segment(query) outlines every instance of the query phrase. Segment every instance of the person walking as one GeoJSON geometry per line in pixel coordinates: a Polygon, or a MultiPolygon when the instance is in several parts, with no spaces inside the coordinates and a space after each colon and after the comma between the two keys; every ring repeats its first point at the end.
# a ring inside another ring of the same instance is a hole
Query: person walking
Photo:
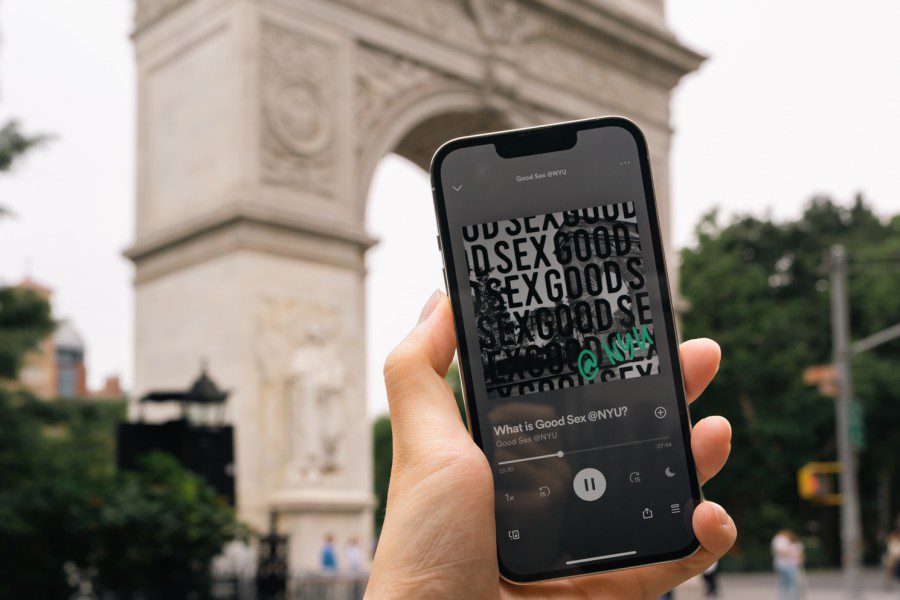
{"type": "Polygon", "coordinates": [[[354,600],[361,600],[364,596],[366,579],[365,574],[366,562],[359,538],[355,537],[351,537],[346,543],[343,556],[345,568],[348,572],[350,576],[350,597],[354,600]]]}
{"type": "Polygon", "coordinates": [[[331,534],[326,534],[320,554],[320,570],[327,573],[332,573],[336,572],[338,567],[336,550],[334,544],[334,536],[331,534]]]}
{"type": "Polygon", "coordinates": [[[365,569],[365,561],[358,537],[351,537],[348,541],[344,553],[344,557],[346,569],[354,573],[362,573],[365,569]]]}
{"type": "Polygon", "coordinates": [[[707,598],[713,598],[718,597],[718,561],[715,561],[702,575],[705,586],[705,593],[707,598]]]}
{"type": "Polygon", "coordinates": [[[799,600],[804,554],[803,545],[791,529],[783,529],[776,534],[772,540],[771,547],[773,558],[773,565],[777,575],[777,594],[778,600],[799,600]]]}

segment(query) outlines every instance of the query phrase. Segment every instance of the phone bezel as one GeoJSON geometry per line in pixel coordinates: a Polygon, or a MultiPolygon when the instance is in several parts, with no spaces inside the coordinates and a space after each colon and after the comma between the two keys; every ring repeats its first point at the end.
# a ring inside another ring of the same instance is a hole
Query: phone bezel
{"type": "MultiPolygon", "coordinates": [[[[627,131],[637,144],[654,256],[660,272],[660,293],[663,306],[663,317],[675,382],[678,410],[693,503],[698,504],[703,500],[693,455],[690,449],[691,423],[677,343],[678,338],[652,180],[647,143],[641,130],[631,121],[622,117],[602,117],[529,128],[489,133],[458,138],[446,142],[436,151],[432,160],[430,172],[446,286],[452,306],[458,346],[459,369],[470,434],[478,446],[483,449],[478,411],[475,402],[474,386],[469,367],[470,358],[466,341],[459,287],[456,282],[452,245],[440,172],[444,159],[452,152],[461,148],[491,144],[515,154],[517,145],[528,149],[524,154],[534,154],[555,151],[554,146],[534,152],[536,136],[546,132],[553,140],[566,139],[581,130],[609,127],[618,127],[627,131]]],[[[686,547],[650,556],[627,558],[593,564],[587,563],[549,572],[524,575],[513,573],[506,568],[498,551],[498,565],[501,576],[512,583],[530,583],[593,574],[675,561],[688,557],[701,547],[695,534],[686,547]]]]}

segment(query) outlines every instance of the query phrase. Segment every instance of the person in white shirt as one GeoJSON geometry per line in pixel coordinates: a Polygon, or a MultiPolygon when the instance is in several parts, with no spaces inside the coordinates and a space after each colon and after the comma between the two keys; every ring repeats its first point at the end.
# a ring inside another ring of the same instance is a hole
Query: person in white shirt
{"type": "Polygon", "coordinates": [[[778,600],[798,600],[800,596],[800,583],[801,571],[804,561],[804,547],[792,530],[784,529],[776,534],[772,540],[771,547],[773,558],[773,565],[778,577],[778,600]]]}
{"type": "Polygon", "coordinates": [[[344,558],[345,564],[348,570],[355,573],[363,572],[365,569],[365,562],[362,550],[358,538],[354,537],[347,542],[344,553],[344,558]]]}

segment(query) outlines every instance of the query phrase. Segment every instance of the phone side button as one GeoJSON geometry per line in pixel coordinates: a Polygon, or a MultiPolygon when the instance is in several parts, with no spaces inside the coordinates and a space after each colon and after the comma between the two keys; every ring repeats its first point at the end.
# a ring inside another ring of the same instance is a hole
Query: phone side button
{"type": "Polygon", "coordinates": [[[449,297],[449,283],[447,274],[446,269],[445,267],[442,267],[442,271],[443,279],[445,287],[445,292],[449,297]]]}
{"type": "Polygon", "coordinates": [[[439,233],[437,236],[436,234],[436,240],[438,249],[442,254],[442,246],[441,241],[439,233]]]}

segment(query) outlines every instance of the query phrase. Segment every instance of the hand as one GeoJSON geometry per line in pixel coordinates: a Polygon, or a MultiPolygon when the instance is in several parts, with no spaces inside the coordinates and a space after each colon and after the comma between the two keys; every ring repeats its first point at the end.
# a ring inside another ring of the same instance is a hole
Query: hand
{"type": "MultiPolygon", "coordinates": [[[[454,325],[447,296],[436,291],[424,308],[418,324],[388,358],[384,370],[393,430],[393,460],[385,523],[374,560],[366,598],[396,598],[656,598],[689,578],[701,573],[728,550],[736,539],[736,526],[721,506],[709,501],[702,502],[693,512],[693,528],[702,546],[694,555],[681,561],[604,574],[524,586],[513,585],[499,579],[496,552],[492,471],[485,457],[466,431],[450,388],[444,378],[455,351],[454,325]]],[[[723,417],[709,417],[693,425],[691,446],[702,483],[710,479],[723,467],[730,450],[731,428],[723,417]]],[[[710,340],[694,340],[683,343],[680,349],[688,401],[696,399],[717,372],[720,356],[719,346],[710,340]]]]}

